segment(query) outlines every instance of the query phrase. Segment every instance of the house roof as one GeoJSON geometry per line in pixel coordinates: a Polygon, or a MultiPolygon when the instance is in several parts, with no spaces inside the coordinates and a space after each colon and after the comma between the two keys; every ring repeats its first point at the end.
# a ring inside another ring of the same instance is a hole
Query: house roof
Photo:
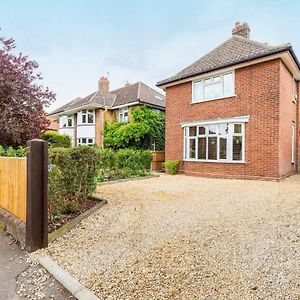
{"type": "Polygon", "coordinates": [[[277,46],[271,46],[265,43],[261,43],[253,40],[236,35],[233,36],[217,47],[202,57],[192,64],[175,75],[164,80],[158,82],[156,86],[160,86],[193,76],[230,66],[240,63],[271,55],[285,51],[290,51],[299,68],[299,63],[292,49],[290,44],[285,44],[277,46]]]}
{"type": "Polygon", "coordinates": [[[138,82],[133,84],[129,84],[124,87],[117,89],[111,91],[106,93],[98,91],[92,93],[85,97],[81,98],[78,97],[53,111],[49,115],[59,114],[74,109],[85,106],[101,107],[105,108],[112,109],[116,108],[122,105],[129,105],[133,103],[139,102],[148,105],[164,109],[165,107],[165,98],[163,95],[141,82],[138,82]]]}

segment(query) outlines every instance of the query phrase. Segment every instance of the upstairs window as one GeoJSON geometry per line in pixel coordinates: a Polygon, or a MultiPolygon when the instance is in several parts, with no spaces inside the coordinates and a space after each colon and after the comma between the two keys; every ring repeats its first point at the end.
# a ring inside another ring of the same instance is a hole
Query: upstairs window
{"type": "Polygon", "coordinates": [[[293,80],[292,85],[293,83],[292,88],[292,101],[295,102],[296,102],[297,98],[297,83],[295,79],[293,77],[292,82],[293,80]]]}
{"type": "Polygon", "coordinates": [[[204,101],[217,99],[221,98],[234,96],[234,72],[229,72],[227,73],[221,74],[210,77],[205,78],[198,81],[193,82],[193,97],[192,102],[195,103],[204,101]]]}
{"type": "Polygon", "coordinates": [[[94,110],[81,110],[83,111],[79,112],[79,120],[81,120],[81,124],[94,124],[94,110]]]}
{"type": "Polygon", "coordinates": [[[119,110],[119,121],[122,122],[128,122],[128,107],[124,108],[119,110]]]}
{"type": "Polygon", "coordinates": [[[67,115],[69,116],[65,115],[67,116],[62,116],[60,119],[60,126],[61,128],[72,127],[73,125],[73,119],[72,115],[67,115]]]}

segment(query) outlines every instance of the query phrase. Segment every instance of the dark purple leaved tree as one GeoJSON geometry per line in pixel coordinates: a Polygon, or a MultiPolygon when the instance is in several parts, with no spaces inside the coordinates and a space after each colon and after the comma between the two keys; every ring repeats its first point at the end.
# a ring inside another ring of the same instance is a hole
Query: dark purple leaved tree
{"type": "Polygon", "coordinates": [[[29,60],[28,57],[21,54],[17,55],[13,54],[13,49],[15,49],[15,40],[0,37],[0,145],[9,146],[13,146],[24,145],[30,139],[39,137],[42,131],[46,129],[49,123],[46,117],[44,110],[51,102],[55,100],[55,94],[42,86],[39,82],[42,79],[40,74],[36,73],[36,69],[38,68],[38,64],[34,61],[29,60]]]}

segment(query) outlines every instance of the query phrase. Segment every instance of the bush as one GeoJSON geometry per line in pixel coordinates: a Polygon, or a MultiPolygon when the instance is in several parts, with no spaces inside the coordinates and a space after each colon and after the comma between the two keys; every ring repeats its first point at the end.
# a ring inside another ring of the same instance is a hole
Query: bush
{"type": "Polygon", "coordinates": [[[128,123],[116,122],[109,124],[105,123],[104,134],[104,144],[106,148],[119,149],[133,148],[134,149],[153,149],[152,145],[155,144],[155,150],[164,150],[165,132],[165,115],[163,112],[157,113],[153,109],[143,106],[138,108],[134,108],[131,110],[132,122],[128,123]]]}
{"type": "Polygon", "coordinates": [[[96,187],[96,180],[98,173],[100,157],[100,153],[96,148],[88,146],[79,146],[81,147],[67,148],[54,148],[49,150],[49,162],[51,165],[49,173],[49,209],[51,218],[55,218],[61,214],[73,212],[79,203],[82,204],[84,200],[92,194],[96,187]]]}
{"type": "Polygon", "coordinates": [[[165,169],[168,174],[174,175],[178,173],[179,165],[180,165],[180,161],[176,160],[169,160],[171,161],[166,161],[164,164],[165,169]]]}
{"type": "Polygon", "coordinates": [[[0,156],[11,157],[22,157],[26,156],[26,148],[22,147],[23,146],[16,147],[18,148],[13,148],[12,146],[5,148],[4,147],[0,145],[0,156]]]}
{"type": "Polygon", "coordinates": [[[123,149],[116,151],[109,149],[99,149],[100,157],[100,168],[98,177],[98,181],[102,181],[111,179],[128,178],[134,176],[146,176],[150,171],[151,167],[152,155],[151,151],[143,150],[123,149]]]}
{"type": "Polygon", "coordinates": [[[49,143],[49,147],[56,148],[60,147],[67,148],[71,147],[71,139],[69,135],[64,134],[60,134],[56,132],[52,131],[46,131],[42,134],[41,138],[49,143]]]}

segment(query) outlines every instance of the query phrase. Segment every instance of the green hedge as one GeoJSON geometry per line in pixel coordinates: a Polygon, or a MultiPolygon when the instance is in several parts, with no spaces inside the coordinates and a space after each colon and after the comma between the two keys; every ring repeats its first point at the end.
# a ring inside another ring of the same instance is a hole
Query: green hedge
{"type": "Polygon", "coordinates": [[[65,148],[54,148],[49,150],[49,161],[50,165],[48,190],[49,194],[49,204],[50,218],[54,218],[59,217],[60,214],[69,213],[76,210],[77,204],[81,203],[89,196],[93,193],[96,187],[96,180],[98,173],[100,158],[100,153],[96,148],[88,146],[79,146],[81,147],[65,148]]]}
{"type": "Polygon", "coordinates": [[[60,147],[67,148],[71,147],[71,139],[69,135],[64,134],[60,134],[56,132],[52,131],[46,131],[42,134],[41,138],[49,143],[49,147],[55,148],[60,147]]]}
{"type": "Polygon", "coordinates": [[[26,148],[21,146],[14,148],[10,146],[11,147],[4,148],[4,147],[0,145],[0,156],[11,157],[24,157],[26,154],[26,148]]]}
{"type": "Polygon", "coordinates": [[[151,151],[143,150],[123,149],[116,151],[109,149],[98,149],[100,156],[99,172],[98,181],[112,180],[114,179],[127,178],[135,176],[145,176],[149,174],[151,167],[152,155],[151,151]]]}

